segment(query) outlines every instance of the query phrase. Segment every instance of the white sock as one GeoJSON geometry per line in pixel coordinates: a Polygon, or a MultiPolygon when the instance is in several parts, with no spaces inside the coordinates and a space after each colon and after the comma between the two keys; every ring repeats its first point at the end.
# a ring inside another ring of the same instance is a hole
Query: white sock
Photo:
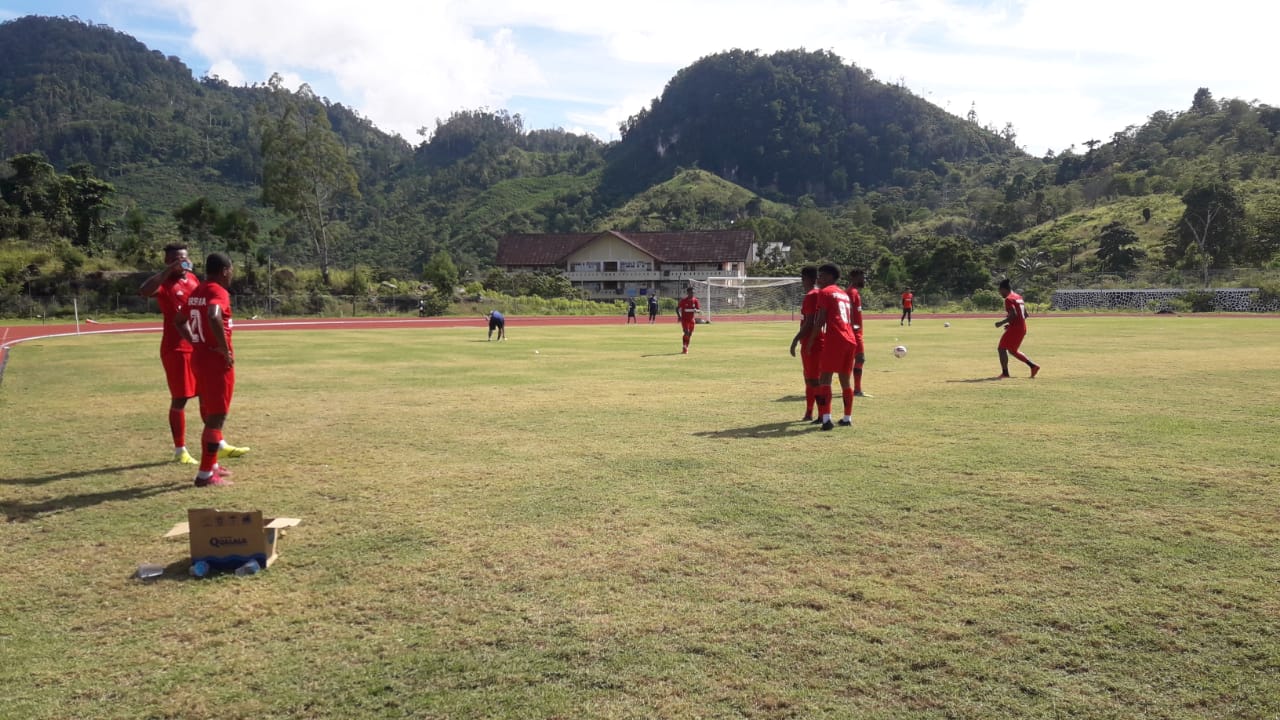
{"type": "Polygon", "coordinates": [[[845,422],[851,423],[851,417],[850,415],[846,415],[841,419],[845,422]]]}

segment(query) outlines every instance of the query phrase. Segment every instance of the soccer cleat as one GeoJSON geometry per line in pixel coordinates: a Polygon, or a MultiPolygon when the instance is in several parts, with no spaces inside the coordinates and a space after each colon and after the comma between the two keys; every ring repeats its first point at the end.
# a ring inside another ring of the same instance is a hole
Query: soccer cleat
{"type": "Polygon", "coordinates": [[[854,397],[865,398],[869,398],[874,397],[867,394],[860,390],[856,390],[854,393],[854,397]]]}
{"type": "Polygon", "coordinates": [[[852,425],[852,421],[850,420],[840,419],[837,424],[843,427],[848,427],[852,425]]]}
{"type": "Polygon", "coordinates": [[[216,463],[212,471],[216,477],[228,477],[232,475],[232,471],[216,463]]]}
{"type": "Polygon", "coordinates": [[[1030,376],[1033,380],[1037,375],[1040,370],[1041,369],[1039,365],[1031,365],[1030,376]]]}
{"type": "Polygon", "coordinates": [[[191,465],[198,465],[199,463],[196,459],[192,457],[186,449],[182,448],[175,451],[173,459],[173,462],[180,464],[191,465]]]}
{"type": "Polygon", "coordinates": [[[820,416],[819,417],[812,419],[811,424],[820,424],[823,422],[820,416]]]}
{"type": "Polygon", "coordinates": [[[195,487],[220,487],[232,485],[234,483],[229,479],[216,474],[208,478],[203,478],[197,477],[194,482],[195,487]]]}
{"type": "Polygon", "coordinates": [[[802,417],[801,422],[809,422],[813,420],[814,420],[813,416],[809,414],[806,414],[806,415],[802,417]]]}
{"type": "Polygon", "coordinates": [[[251,448],[247,447],[239,447],[228,445],[224,445],[218,449],[218,458],[235,458],[240,457],[250,452],[251,448]]]}
{"type": "Polygon", "coordinates": [[[828,431],[832,430],[835,426],[830,420],[822,421],[821,430],[824,431],[828,431]]]}

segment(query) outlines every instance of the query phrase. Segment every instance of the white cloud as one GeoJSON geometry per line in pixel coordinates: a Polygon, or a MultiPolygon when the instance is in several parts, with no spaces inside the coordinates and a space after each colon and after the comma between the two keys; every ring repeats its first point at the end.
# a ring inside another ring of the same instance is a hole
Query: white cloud
{"type": "MultiPolygon", "coordinates": [[[[1184,109],[1198,86],[1209,86],[1216,96],[1278,101],[1263,95],[1271,90],[1269,36],[1280,10],[1248,0],[1220,0],[1206,12],[1178,12],[1134,0],[990,0],[793,0],[648,0],[642,3],[601,3],[596,0],[429,0],[417,3],[371,0],[355,5],[339,0],[117,0],[112,7],[150,8],[150,16],[179,13],[192,31],[189,42],[208,68],[227,79],[266,80],[252,73],[287,72],[308,80],[318,92],[357,109],[381,127],[414,139],[414,130],[461,109],[509,107],[513,98],[531,98],[543,109],[558,102],[565,110],[542,125],[578,125],[603,138],[616,137],[618,123],[648,105],[675,72],[704,56],[730,49],[827,49],[891,82],[899,80],[923,97],[962,117],[974,102],[983,124],[1013,123],[1022,143],[1033,153],[1109,136],[1155,111],[1184,109]]],[[[184,58],[201,73],[198,58],[184,58]]]]}

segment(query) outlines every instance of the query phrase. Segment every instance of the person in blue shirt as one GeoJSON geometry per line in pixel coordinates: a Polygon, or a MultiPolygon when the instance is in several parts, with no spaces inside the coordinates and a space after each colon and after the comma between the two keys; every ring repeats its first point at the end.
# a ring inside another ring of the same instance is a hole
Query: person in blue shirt
{"type": "Polygon", "coordinates": [[[649,324],[655,324],[657,315],[658,315],[659,305],[657,294],[650,294],[648,301],[649,317],[649,324]]]}
{"type": "Polygon", "coordinates": [[[493,310],[488,314],[489,326],[489,334],[488,339],[492,341],[495,328],[498,333],[498,340],[501,341],[505,339],[505,320],[504,315],[499,311],[493,310]]]}

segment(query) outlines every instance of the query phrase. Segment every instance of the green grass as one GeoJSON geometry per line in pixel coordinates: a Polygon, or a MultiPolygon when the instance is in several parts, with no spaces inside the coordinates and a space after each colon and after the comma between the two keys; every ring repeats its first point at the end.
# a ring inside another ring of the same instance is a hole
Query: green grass
{"type": "Polygon", "coordinates": [[[15,348],[0,389],[0,531],[6,562],[0,565],[0,718],[414,717],[1275,718],[1280,711],[1280,495],[1279,334],[1271,318],[1033,318],[1025,349],[1046,368],[1040,378],[994,382],[996,331],[989,320],[920,320],[911,329],[871,322],[865,399],[855,404],[855,427],[822,434],[803,424],[799,363],[786,355],[793,323],[723,323],[698,328],[690,356],[679,356],[676,326],[512,328],[508,343],[484,343],[484,329],[241,333],[236,337],[239,379],[227,439],[255,450],[233,464],[235,487],[195,491],[189,471],[167,464],[166,398],[152,336],[109,336],[26,343],[15,348]],[[200,505],[301,517],[272,569],[254,578],[187,579],[184,543],[159,537],[200,505]],[[167,563],[166,577],[148,584],[129,577],[140,562],[167,563]],[[896,361],[889,349],[901,341],[910,355],[896,361]]]}

